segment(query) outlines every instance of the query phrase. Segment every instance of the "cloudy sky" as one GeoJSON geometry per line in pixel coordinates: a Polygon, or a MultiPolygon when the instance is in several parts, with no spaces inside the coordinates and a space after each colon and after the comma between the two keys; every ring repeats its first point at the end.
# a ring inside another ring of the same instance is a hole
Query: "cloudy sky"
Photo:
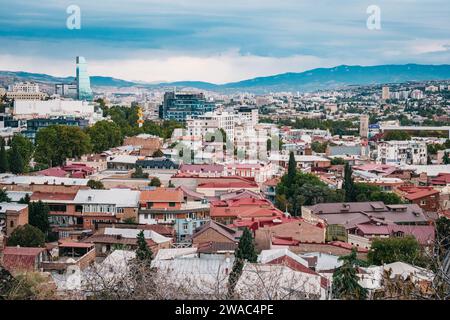
{"type": "Polygon", "coordinates": [[[87,59],[90,74],[109,76],[128,80],[157,81],[197,80],[221,83],[286,72],[298,72],[319,67],[330,67],[343,64],[352,65],[363,65],[417,63],[442,64],[450,63],[450,7],[447,0],[208,0],[42,0],[38,1],[22,0],[0,1],[0,70],[37,72],[61,76],[75,75],[74,56],[81,55],[87,59]],[[81,10],[81,30],[70,30],[65,26],[68,15],[65,11],[69,5],[78,5],[81,10]],[[365,24],[369,16],[366,12],[369,5],[378,5],[381,10],[381,30],[369,30],[365,24]]]}

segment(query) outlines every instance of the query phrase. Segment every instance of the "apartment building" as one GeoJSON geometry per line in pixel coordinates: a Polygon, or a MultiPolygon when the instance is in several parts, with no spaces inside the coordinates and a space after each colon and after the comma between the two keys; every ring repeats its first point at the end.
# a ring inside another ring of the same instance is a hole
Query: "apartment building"
{"type": "Polygon", "coordinates": [[[376,162],[382,164],[412,165],[427,165],[427,146],[425,142],[420,141],[385,141],[379,143],[377,147],[377,151],[376,162]]]}

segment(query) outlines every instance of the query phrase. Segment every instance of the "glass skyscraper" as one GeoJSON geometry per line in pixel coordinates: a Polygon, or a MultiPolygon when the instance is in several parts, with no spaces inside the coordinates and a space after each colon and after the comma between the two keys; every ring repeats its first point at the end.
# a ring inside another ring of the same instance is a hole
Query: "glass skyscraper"
{"type": "Polygon", "coordinates": [[[84,57],[78,56],[76,59],[77,68],[76,70],[77,92],[77,96],[78,100],[82,100],[91,101],[93,98],[93,94],[90,85],[90,78],[87,72],[87,65],[86,61],[84,57]]]}

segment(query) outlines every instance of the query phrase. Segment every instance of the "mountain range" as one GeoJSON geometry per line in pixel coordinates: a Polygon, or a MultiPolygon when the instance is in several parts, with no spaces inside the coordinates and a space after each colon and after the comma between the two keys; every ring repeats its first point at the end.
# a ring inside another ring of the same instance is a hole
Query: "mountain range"
{"type": "MultiPolygon", "coordinates": [[[[429,65],[408,64],[404,65],[355,66],[344,65],[331,68],[320,68],[298,73],[286,73],[223,84],[216,84],[199,81],[166,82],[154,84],[117,79],[112,77],[96,76],[90,76],[92,87],[100,87],[104,86],[115,87],[174,88],[195,88],[203,90],[232,93],[230,92],[244,91],[258,93],[288,91],[313,91],[321,89],[327,89],[340,88],[351,85],[366,85],[402,83],[412,81],[450,80],[450,65],[429,65]]],[[[74,81],[74,77],[56,77],[46,74],[6,71],[0,71],[0,85],[6,86],[16,81],[33,81],[49,85],[57,83],[74,81]]]]}

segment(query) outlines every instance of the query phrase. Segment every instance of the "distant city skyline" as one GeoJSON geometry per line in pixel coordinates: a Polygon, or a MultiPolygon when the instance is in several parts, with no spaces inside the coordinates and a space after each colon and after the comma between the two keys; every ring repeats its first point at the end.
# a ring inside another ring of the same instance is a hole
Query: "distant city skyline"
{"type": "Polygon", "coordinates": [[[450,9],[444,0],[419,1],[415,0],[384,0],[376,2],[352,0],[340,1],[319,0],[315,1],[245,1],[229,0],[226,4],[200,0],[184,1],[180,0],[156,1],[130,0],[126,4],[116,0],[106,2],[76,1],[81,10],[81,30],[70,30],[66,28],[67,7],[74,2],[49,0],[34,2],[20,0],[1,5],[8,10],[0,11],[0,70],[24,71],[64,76],[74,76],[73,62],[74,56],[84,56],[89,64],[89,74],[107,76],[128,80],[152,82],[193,80],[222,83],[287,72],[299,72],[319,67],[331,67],[344,64],[353,65],[403,64],[407,63],[444,64],[450,63],[450,9]],[[367,6],[377,4],[381,10],[381,30],[370,30],[366,28],[367,6]]]}

